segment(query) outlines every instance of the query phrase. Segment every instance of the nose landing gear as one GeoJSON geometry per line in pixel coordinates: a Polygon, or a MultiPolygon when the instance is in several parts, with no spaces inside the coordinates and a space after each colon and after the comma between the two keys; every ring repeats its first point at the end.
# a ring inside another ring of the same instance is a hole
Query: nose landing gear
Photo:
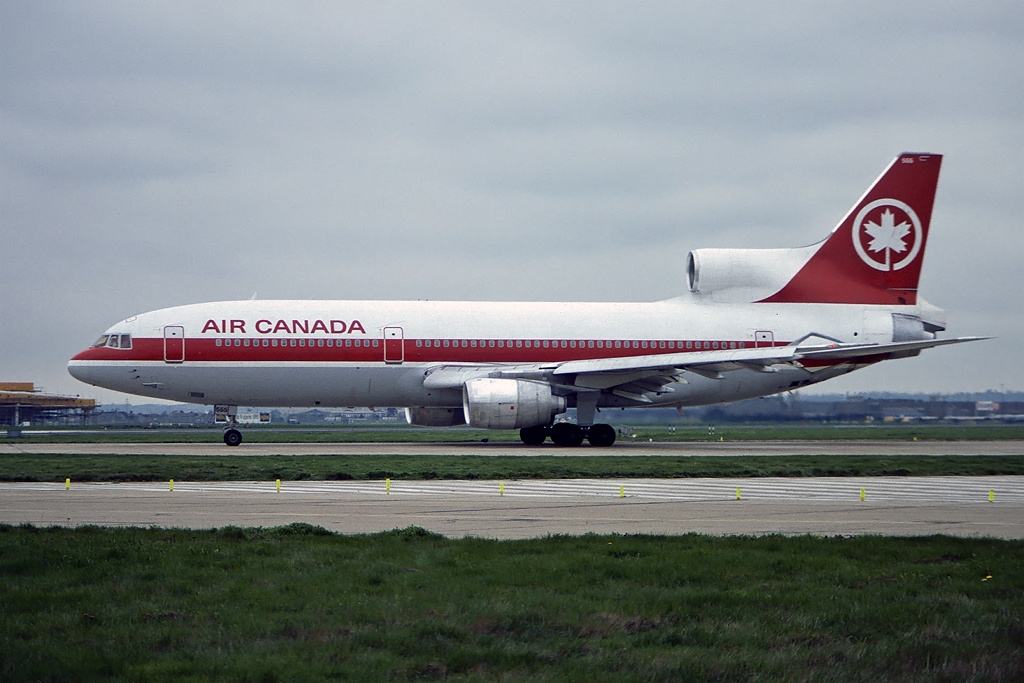
{"type": "Polygon", "coordinates": [[[224,422],[226,426],[223,438],[224,442],[227,446],[235,447],[241,444],[243,439],[242,434],[236,427],[237,423],[236,419],[237,411],[237,405],[215,405],[214,409],[215,417],[215,422],[219,423],[224,422]]]}
{"type": "Polygon", "coordinates": [[[241,444],[243,439],[242,433],[238,429],[230,428],[224,432],[224,443],[228,446],[235,447],[241,444]]]}

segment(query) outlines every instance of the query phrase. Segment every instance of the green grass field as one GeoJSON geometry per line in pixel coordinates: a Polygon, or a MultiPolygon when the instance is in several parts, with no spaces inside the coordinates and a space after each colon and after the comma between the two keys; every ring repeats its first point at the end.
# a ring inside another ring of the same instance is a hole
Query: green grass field
{"type": "Polygon", "coordinates": [[[304,524],[266,530],[46,529],[0,525],[0,678],[5,681],[339,681],[422,680],[483,681],[1015,681],[1024,680],[1024,542],[956,538],[675,537],[583,536],[518,541],[448,540],[414,528],[370,536],[338,536],[304,524]]]}
{"type": "Polygon", "coordinates": [[[0,481],[136,481],[231,481],[315,480],[434,479],[471,479],[502,480],[554,478],[620,478],[864,476],[1024,475],[1024,455],[1016,456],[732,456],[728,457],[618,456],[409,456],[387,455],[239,456],[102,455],[58,454],[8,455],[0,455],[0,481]]]}

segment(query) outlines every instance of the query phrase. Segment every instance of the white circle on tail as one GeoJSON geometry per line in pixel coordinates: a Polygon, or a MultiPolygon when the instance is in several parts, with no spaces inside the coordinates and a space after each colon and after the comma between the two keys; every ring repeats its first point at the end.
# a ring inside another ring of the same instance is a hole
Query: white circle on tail
{"type": "Polygon", "coordinates": [[[854,247],[862,260],[871,267],[881,271],[894,271],[902,269],[914,261],[920,252],[923,241],[923,232],[919,217],[909,205],[899,200],[887,198],[873,201],[860,209],[854,221],[852,230],[854,247]]]}

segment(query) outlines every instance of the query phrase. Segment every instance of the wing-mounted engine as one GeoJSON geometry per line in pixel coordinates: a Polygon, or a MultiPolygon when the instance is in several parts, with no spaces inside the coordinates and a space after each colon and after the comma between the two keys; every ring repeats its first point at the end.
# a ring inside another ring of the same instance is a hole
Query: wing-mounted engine
{"type": "Polygon", "coordinates": [[[687,272],[689,292],[716,301],[733,302],[750,302],[757,301],[776,292],[784,286],[810,257],[818,245],[808,247],[789,249],[697,249],[690,252],[687,258],[687,272]]]}
{"type": "Polygon", "coordinates": [[[554,416],[565,411],[567,406],[566,397],[554,395],[549,384],[523,380],[494,378],[477,378],[466,381],[463,388],[464,415],[466,423],[476,428],[499,429],[517,429],[550,424],[554,416]]]}

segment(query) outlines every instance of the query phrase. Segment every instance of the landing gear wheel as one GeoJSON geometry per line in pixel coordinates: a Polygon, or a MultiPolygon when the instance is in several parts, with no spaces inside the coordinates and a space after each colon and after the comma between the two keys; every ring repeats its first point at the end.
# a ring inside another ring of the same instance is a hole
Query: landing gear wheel
{"type": "Polygon", "coordinates": [[[528,427],[520,429],[520,438],[523,443],[530,446],[538,446],[544,443],[548,436],[549,432],[549,427],[542,425],[528,427]]]}
{"type": "Polygon", "coordinates": [[[227,429],[224,434],[224,441],[227,446],[235,447],[241,444],[243,439],[242,434],[238,429],[227,429]]]}
{"type": "Polygon", "coordinates": [[[552,440],[556,445],[564,447],[577,447],[581,445],[584,439],[584,430],[577,425],[563,422],[552,425],[550,435],[552,440]]]}
{"type": "Polygon", "coordinates": [[[615,442],[616,436],[616,432],[610,425],[604,424],[594,424],[587,430],[586,437],[591,446],[598,447],[610,447],[615,442]]]}

